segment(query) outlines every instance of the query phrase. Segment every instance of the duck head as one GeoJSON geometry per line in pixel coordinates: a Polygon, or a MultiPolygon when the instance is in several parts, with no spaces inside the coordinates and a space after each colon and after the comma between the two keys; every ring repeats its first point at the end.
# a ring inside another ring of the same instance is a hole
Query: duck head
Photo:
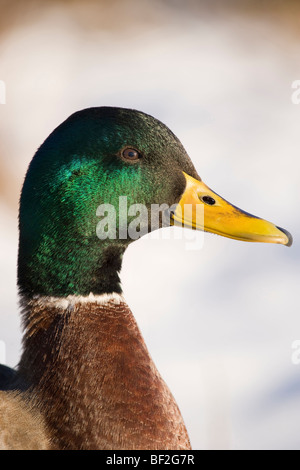
{"type": "Polygon", "coordinates": [[[239,240],[291,245],[292,239],[289,233],[271,223],[247,213],[228,203],[204,184],[178,138],[160,121],[144,113],[129,109],[106,107],[85,109],[74,114],[53,131],[36,153],[28,169],[21,195],[19,225],[20,230],[18,275],[19,291],[27,296],[38,295],[58,296],[98,294],[122,291],[118,274],[121,267],[122,256],[128,244],[138,237],[163,226],[183,223],[185,227],[207,231],[239,240]],[[204,211],[204,219],[197,217],[199,207],[204,211]],[[134,223],[138,212],[138,224],[134,223]],[[130,227],[136,227],[131,233],[130,227]]]}

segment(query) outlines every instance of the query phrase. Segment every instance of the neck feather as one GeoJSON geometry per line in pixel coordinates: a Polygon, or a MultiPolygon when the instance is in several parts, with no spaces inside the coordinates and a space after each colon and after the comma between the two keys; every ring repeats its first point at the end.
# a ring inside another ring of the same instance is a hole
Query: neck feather
{"type": "Polygon", "coordinates": [[[85,244],[76,239],[72,243],[68,240],[64,240],[62,235],[57,241],[52,239],[46,243],[43,238],[38,243],[34,244],[30,241],[26,244],[20,233],[18,268],[18,284],[21,295],[26,296],[38,295],[56,297],[66,297],[71,295],[88,296],[91,291],[98,295],[106,293],[122,292],[119,275],[122,264],[122,259],[126,246],[118,243],[100,243],[96,236],[85,244]]]}
{"type": "Polygon", "coordinates": [[[38,296],[23,302],[24,324],[25,329],[24,342],[24,350],[19,367],[19,372],[27,382],[34,396],[38,397],[42,413],[45,417],[54,448],[61,449],[190,449],[189,440],[179,411],[175,401],[152,361],[133,315],[121,295],[114,293],[99,296],[91,294],[87,297],[71,296],[61,298],[38,296]]]}

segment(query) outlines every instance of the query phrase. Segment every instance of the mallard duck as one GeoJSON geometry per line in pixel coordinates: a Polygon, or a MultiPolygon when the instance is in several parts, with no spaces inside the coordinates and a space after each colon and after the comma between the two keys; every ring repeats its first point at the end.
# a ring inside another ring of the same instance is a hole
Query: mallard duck
{"type": "Polygon", "coordinates": [[[2,365],[0,373],[0,447],[7,449],[169,449],[191,449],[190,442],[184,422],[173,396],[154,365],[135,320],[123,296],[119,275],[124,252],[130,243],[149,231],[168,225],[178,224],[244,241],[274,243],[290,246],[293,238],[287,231],[241,210],[227,202],[203,183],[180,141],[164,124],[151,116],[135,110],[110,107],[97,107],[76,112],[54,130],[37,151],[29,166],[20,198],[18,276],[24,331],[22,356],[16,371],[2,365]],[[138,224],[130,207],[146,208],[139,211],[138,224]],[[204,210],[204,220],[199,215],[199,208],[204,210]]]}

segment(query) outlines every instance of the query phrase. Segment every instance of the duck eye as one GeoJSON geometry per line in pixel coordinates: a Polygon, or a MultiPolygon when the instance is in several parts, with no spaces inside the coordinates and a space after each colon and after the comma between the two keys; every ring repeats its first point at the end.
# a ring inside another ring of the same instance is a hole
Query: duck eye
{"type": "Polygon", "coordinates": [[[134,161],[139,160],[137,159],[141,158],[141,155],[136,149],[132,148],[127,148],[122,151],[122,157],[127,160],[134,161]]]}
{"type": "Polygon", "coordinates": [[[209,196],[203,196],[201,199],[203,202],[209,205],[214,205],[216,201],[211,197],[209,196]]]}

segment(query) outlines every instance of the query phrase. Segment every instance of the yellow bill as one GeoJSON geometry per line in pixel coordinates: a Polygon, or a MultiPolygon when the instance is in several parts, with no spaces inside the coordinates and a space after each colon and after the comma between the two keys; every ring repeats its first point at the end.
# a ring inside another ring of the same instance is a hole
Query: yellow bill
{"type": "Polygon", "coordinates": [[[184,173],[186,180],[186,188],[172,216],[173,222],[181,223],[184,227],[188,227],[213,233],[234,239],[251,242],[276,243],[291,246],[293,241],[291,234],[287,231],[267,221],[243,211],[228,202],[215,193],[202,182],[184,173]],[[204,211],[204,217],[198,217],[200,204],[204,211]]]}

